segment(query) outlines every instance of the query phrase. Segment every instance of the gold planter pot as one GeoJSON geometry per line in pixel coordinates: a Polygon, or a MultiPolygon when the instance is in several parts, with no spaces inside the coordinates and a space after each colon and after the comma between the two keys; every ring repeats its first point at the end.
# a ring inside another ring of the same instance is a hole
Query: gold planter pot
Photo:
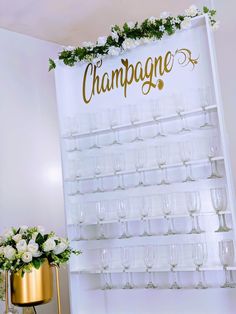
{"type": "Polygon", "coordinates": [[[39,269],[33,268],[31,272],[27,273],[26,272],[22,278],[21,270],[15,273],[12,273],[10,277],[11,285],[11,300],[12,304],[19,306],[34,306],[47,303],[52,299],[53,295],[53,280],[52,269],[46,259],[39,269]]]}

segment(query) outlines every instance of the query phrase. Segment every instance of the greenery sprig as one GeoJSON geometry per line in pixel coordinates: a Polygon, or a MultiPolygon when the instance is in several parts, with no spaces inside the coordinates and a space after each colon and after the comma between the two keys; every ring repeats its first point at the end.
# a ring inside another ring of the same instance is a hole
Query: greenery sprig
{"type": "MultiPolygon", "coordinates": [[[[99,37],[96,43],[86,42],[80,47],[75,47],[69,46],[64,48],[59,54],[59,61],[63,62],[64,64],[73,67],[76,63],[91,62],[96,63],[107,56],[117,56],[128,50],[143,44],[149,43],[157,40],[161,40],[165,35],[173,35],[178,30],[190,28],[192,18],[206,14],[209,18],[210,23],[214,30],[219,27],[219,22],[215,20],[216,10],[205,7],[200,11],[194,4],[187,9],[186,8],[185,13],[174,17],[168,12],[163,12],[159,19],[152,17],[144,20],[141,24],[132,22],[128,22],[121,26],[115,25],[111,27],[111,32],[109,36],[99,37]]],[[[49,71],[56,68],[56,62],[49,58],[49,71]]]]}

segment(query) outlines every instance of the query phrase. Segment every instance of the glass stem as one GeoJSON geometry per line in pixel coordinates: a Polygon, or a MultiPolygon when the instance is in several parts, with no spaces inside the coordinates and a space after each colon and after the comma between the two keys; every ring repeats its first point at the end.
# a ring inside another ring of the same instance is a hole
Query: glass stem
{"type": "Polygon", "coordinates": [[[219,229],[222,230],[223,228],[222,219],[221,215],[222,217],[222,215],[218,213],[217,216],[218,216],[219,224],[219,229]]]}
{"type": "Polygon", "coordinates": [[[229,273],[226,267],[224,267],[225,277],[225,284],[226,286],[230,285],[230,282],[229,273]]]}
{"type": "Polygon", "coordinates": [[[79,230],[80,234],[79,239],[82,240],[83,238],[83,230],[81,222],[79,225],[80,232],[79,230]]]}

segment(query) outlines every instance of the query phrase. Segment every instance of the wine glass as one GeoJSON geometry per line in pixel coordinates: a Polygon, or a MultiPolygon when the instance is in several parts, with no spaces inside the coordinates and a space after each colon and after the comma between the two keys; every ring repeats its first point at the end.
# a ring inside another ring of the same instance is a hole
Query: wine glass
{"type": "Polygon", "coordinates": [[[234,288],[235,286],[231,282],[228,269],[226,268],[233,265],[234,263],[234,244],[232,240],[223,240],[219,242],[219,255],[221,263],[223,266],[225,273],[225,283],[220,287],[225,288],[234,288]]]}
{"type": "Polygon", "coordinates": [[[188,163],[191,161],[192,157],[192,143],[187,141],[183,142],[180,142],[179,145],[179,152],[180,158],[185,168],[185,180],[184,178],[183,182],[195,181],[192,176],[191,172],[191,165],[188,163]]]}
{"type": "Polygon", "coordinates": [[[175,244],[171,244],[169,247],[169,263],[171,267],[172,281],[172,285],[171,283],[170,289],[180,289],[180,287],[178,283],[178,278],[176,270],[176,268],[179,262],[179,245],[175,244]]]}
{"type": "Polygon", "coordinates": [[[118,205],[117,212],[119,219],[119,221],[121,224],[122,233],[120,237],[118,238],[122,239],[125,238],[129,238],[130,236],[128,228],[128,223],[125,219],[127,218],[128,210],[128,200],[122,199],[124,200],[120,199],[122,200],[118,200],[118,205]]]}
{"type": "Polygon", "coordinates": [[[131,275],[129,271],[131,266],[131,258],[132,260],[131,252],[131,248],[129,247],[122,247],[121,250],[121,263],[123,267],[123,271],[125,274],[125,284],[123,287],[123,289],[132,289],[133,287],[131,275]]]}
{"type": "Polygon", "coordinates": [[[206,87],[198,89],[200,97],[201,108],[202,108],[204,115],[204,121],[203,125],[200,126],[200,128],[212,128],[213,126],[211,123],[210,114],[208,110],[207,109],[208,106],[212,105],[213,100],[212,99],[212,93],[211,88],[210,86],[206,86],[206,87]]]}
{"type": "Polygon", "coordinates": [[[218,147],[218,143],[217,138],[212,138],[209,140],[208,153],[208,157],[210,162],[211,168],[211,173],[208,179],[220,178],[221,176],[218,171],[217,166],[217,161],[212,159],[217,156],[219,150],[218,147]]]}
{"type": "Polygon", "coordinates": [[[198,218],[198,216],[193,215],[199,213],[201,208],[201,203],[200,194],[198,191],[194,191],[192,192],[186,192],[185,194],[187,209],[190,215],[192,224],[192,228],[189,234],[196,234],[204,232],[200,229],[198,218]]]}
{"type": "Polygon", "coordinates": [[[138,172],[139,176],[139,183],[138,181],[137,187],[140,186],[147,186],[145,175],[145,171],[142,170],[145,168],[145,167],[147,160],[146,150],[145,149],[141,149],[136,152],[135,161],[136,171],[138,172]]]}
{"type": "Polygon", "coordinates": [[[83,235],[83,224],[85,220],[85,214],[84,209],[81,205],[80,203],[78,206],[78,215],[79,231],[79,236],[78,240],[85,240],[85,239],[83,235]]]}
{"type": "Polygon", "coordinates": [[[118,184],[117,185],[115,189],[116,190],[123,190],[125,189],[124,185],[124,181],[123,174],[119,173],[124,170],[125,166],[124,154],[118,154],[113,157],[113,167],[114,173],[117,177],[118,184]]]}
{"type": "Polygon", "coordinates": [[[106,215],[105,205],[103,201],[97,201],[96,204],[97,217],[98,221],[97,220],[99,230],[99,234],[98,239],[105,239],[104,226],[103,222],[104,222],[106,215]]]}
{"type": "Polygon", "coordinates": [[[196,243],[192,245],[192,255],[193,261],[196,267],[196,270],[198,274],[198,282],[196,286],[194,287],[197,289],[204,289],[208,287],[205,284],[204,271],[200,270],[200,267],[202,267],[206,259],[207,255],[206,246],[202,243],[196,243]]]}
{"type": "Polygon", "coordinates": [[[100,250],[100,260],[101,272],[103,276],[104,280],[104,285],[102,289],[104,290],[108,289],[112,289],[112,286],[111,273],[107,274],[103,272],[106,271],[110,268],[111,264],[111,253],[109,249],[104,248],[100,250]]]}
{"type": "Polygon", "coordinates": [[[152,207],[152,203],[150,197],[144,197],[142,200],[142,206],[140,207],[140,211],[141,219],[143,226],[143,233],[139,236],[149,236],[151,235],[150,230],[150,222],[148,218],[151,212],[152,207]]]}
{"type": "Polygon", "coordinates": [[[213,207],[218,217],[219,223],[219,228],[214,232],[227,232],[231,230],[229,227],[227,227],[224,211],[225,212],[227,208],[227,199],[226,190],[223,188],[213,188],[215,189],[211,189],[211,198],[213,207]]]}
{"type": "Polygon", "coordinates": [[[102,147],[99,144],[99,135],[97,133],[93,134],[93,133],[98,131],[98,114],[96,113],[90,113],[89,116],[89,128],[91,136],[92,142],[89,148],[90,149],[97,149],[102,147]]]}
{"type": "Polygon", "coordinates": [[[172,218],[170,216],[174,209],[175,205],[175,199],[173,195],[174,194],[163,194],[161,198],[162,204],[162,210],[165,218],[167,222],[168,229],[166,233],[163,235],[171,235],[176,234],[176,231],[174,230],[174,226],[172,218]]]}
{"type": "Polygon", "coordinates": [[[191,131],[187,124],[187,120],[186,122],[184,111],[185,112],[187,108],[187,104],[182,94],[180,93],[174,93],[173,96],[173,100],[175,103],[176,112],[178,115],[180,119],[181,123],[182,126],[180,131],[178,132],[187,132],[191,131]]]}
{"type": "Polygon", "coordinates": [[[94,183],[96,187],[94,191],[93,192],[95,193],[104,192],[103,183],[103,179],[102,177],[98,177],[102,174],[103,168],[103,162],[102,158],[98,157],[95,157],[94,164],[94,174],[95,178],[94,183]]]}
{"type": "Polygon", "coordinates": [[[156,285],[154,284],[153,275],[152,269],[155,261],[156,253],[155,248],[152,246],[147,246],[145,247],[144,248],[144,262],[146,267],[146,271],[148,274],[148,281],[145,287],[145,288],[149,289],[156,288],[156,285]]]}
{"type": "Polygon", "coordinates": [[[139,110],[137,105],[130,105],[129,107],[130,121],[133,126],[135,126],[135,137],[132,141],[132,142],[139,141],[143,141],[143,136],[142,138],[140,126],[135,125],[140,122],[140,117],[139,110]]]}
{"type": "Polygon", "coordinates": [[[155,127],[156,125],[155,130],[156,132],[154,136],[152,137],[155,138],[160,137],[164,137],[165,135],[163,131],[162,122],[160,119],[161,115],[161,104],[159,100],[160,99],[152,99],[151,101],[150,99],[151,107],[152,117],[155,122],[156,122],[155,127]]]}
{"type": "Polygon", "coordinates": [[[169,146],[167,145],[164,145],[156,147],[156,157],[158,166],[161,171],[161,180],[159,184],[160,185],[166,185],[170,184],[168,180],[168,178],[167,167],[166,167],[168,159],[169,153],[169,146]]]}
{"type": "Polygon", "coordinates": [[[119,126],[120,120],[120,118],[119,113],[120,113],[118,109],[112,109],[110,110],[109,111],[109,117],[110,127],[113,132],[113,143],[112,141],[111,145],[121,145],[120,139],[119,136],[119,130],[115,129],[119,126]]]}

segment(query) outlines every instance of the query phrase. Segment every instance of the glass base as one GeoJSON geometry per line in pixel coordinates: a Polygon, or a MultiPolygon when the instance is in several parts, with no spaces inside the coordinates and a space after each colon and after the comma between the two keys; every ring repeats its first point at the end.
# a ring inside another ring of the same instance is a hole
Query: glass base
{"type": "Polygon", "coordinates": [[[221,286],[219,287],[224,288],[235,288],[235,285],[234,285],[230,283],[225,283],[221,286]]]}
{"type": "Polygon", "coordinates": [[[117,239],[126,239],[131,237],[131,235],[127,234],[123,234],[117,239]]]}
{"type": "Polygon", "coordinates": [[[204,123],[204,124],[200,126],[200,129],[207,129],[215,127],[213,125],[208,123],[204,123]]]}
{"type": "Polygon", "coordinates": [[[132,283],[128,283],[128,282],[121,288],[124,289],[133,289],[134,287],[130,284],[132,283]]]}
{"type": "Polygon", "coordinates": [[[208,179],[213,179],[222,178],[222,176],[218,174],[213,174],[215,173],[211,174],[211,175],[206,178],[208,179]]]}
{"type": "Polygon", "coordinates": [[[144,139],[139,137],[137,137],[131,141],[131,143],[139,141],[144,141],[144,139]]]}
{"type": "Polygon", "coordinates": [[[166,181],[167,180],[163,180],[158,184],[156,185],[170,185],[170,182],[166,181]]]}
{"type": "Polygon", "coordinates": [[[88,148],[90,149],[100,149],[101,147],[96,144],[93,144],[93,145],[88,148]]]}
{"type": "Polygon", "coordinates": [[[181,289],[181,288],[176,282],[174,283],[170,286],[170,289],[181,289]]]}
{"type": "Polygon", "coordinates": [[[140,234],[140,238],[141,237],[151,236],[151,234],[147,232],[143,232],[144,233],[140,234]]]}
{"type": "Polygon", "coordinates": [[[209,287],[205,286],[202,282],[199,282],[195,287],[195,289],[206,289],[209,287]]]}
{"type": "Polygon", "coordinates": [[[198,232],[200,231],[195,228],[194,228],[189,232],[186,234],[198,234],[202,232],[198,232]]]}
{"type": "Polygon", "coordinates": [[[160,133],[158,133],[151,137],[152,138],[156,138],[163,137],[167,136],[165,134],[158,132],[160,133]]]}
{"type": "Polygon", "coordinates": [[[110,144],[111,146],[114,145],[122,145],[122,143],[116,140],[114,141],[110,144]]]}
{"type": "Polygon", "coordinates": [[[191,132],[191,129],[187,128],[183,128],[177,133],[182,133],[191,132]]]}
{"type": "Polygon", "coordinates": [[[232,230],[231,228],[225,227],[220,227],[216,230],[214,231],[217,232],[228,232],[232,230]]]}
{"type": "Polygon", "coordinates": [[[194,179],[193,178],[188,176],[189,177],[184,178],[186,179],[181,182],[185,183],[188,182],[192,182],[196,180],[194,179]]]}
{"type": "Polygon", "coordinates": [[[119,190],[125,190],[125,188],[121,186],[117,186],[114,190],[114,191],[119,190]]]}
{"type": "Polygon", "coordinates": [[[154,284],[155,283],[150,282],[144,287],[147,289],[154,289],[158,287],[154,284]]]}

